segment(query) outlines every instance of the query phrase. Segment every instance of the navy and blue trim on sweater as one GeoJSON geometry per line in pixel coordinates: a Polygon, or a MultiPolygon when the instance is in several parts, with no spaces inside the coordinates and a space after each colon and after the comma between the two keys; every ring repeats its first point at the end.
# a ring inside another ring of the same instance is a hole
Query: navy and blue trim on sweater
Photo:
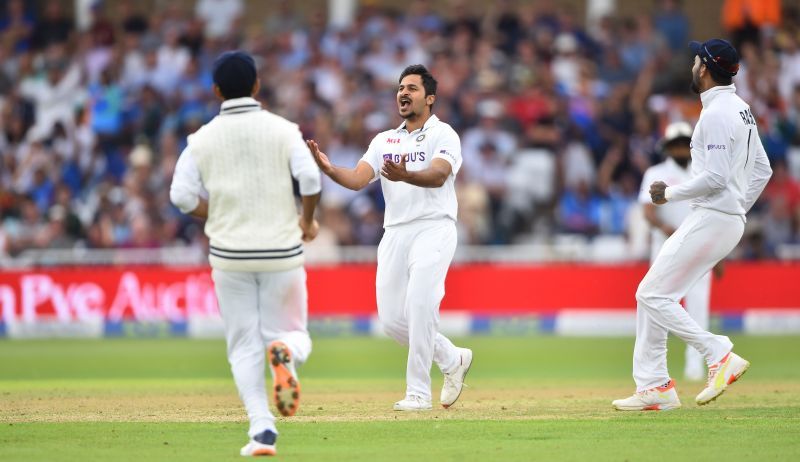
{"type": "Polygon", "coordinates": [[[250,104],[246,104],[234,105],[230,106],[221,108],[220,115],[236,114],[241,113],[248,112],[257,111],[261,109],[261,105],[256,103],[257,104],[248,103],[250,104]]]}
{"type": "Polygon", "coordinates": [[[233,260],[264,260],[287,259],[303,254],[302,243],[296,246],[285,249],[242,250],[233,250],[218,248],[220,247],[210,246],[210,254],[218,258],[233,260]]]}

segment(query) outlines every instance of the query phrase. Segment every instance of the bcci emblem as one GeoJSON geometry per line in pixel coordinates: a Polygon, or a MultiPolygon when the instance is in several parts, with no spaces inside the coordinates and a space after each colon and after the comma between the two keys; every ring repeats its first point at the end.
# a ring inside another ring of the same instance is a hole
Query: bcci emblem
{"type": "Polygon", "coordinates": [[[417,143],[418,142],[420,142],[424,140],[425,136],[425,134],[422,134],[420,135],[416,138],[417,143]]]}

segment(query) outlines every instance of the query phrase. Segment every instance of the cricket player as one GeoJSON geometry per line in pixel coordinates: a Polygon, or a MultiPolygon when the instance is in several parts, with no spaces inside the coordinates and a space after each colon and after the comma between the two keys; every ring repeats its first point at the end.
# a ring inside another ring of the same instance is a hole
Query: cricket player
{"type": "Polygon", "coordinates": [[[380,178],[386,205],[384,224],[385,232],[378,249],[376,288],[379,319],[388,335],[409,348],[407,367],[406,397],[393,405],[399,411],[415,411],[432,409],[430,365],[435,362],[444,374],[444,384],[439,401],[446,408],[452,405],[461,394],[464,378],[472,364],[472,350],[455,347],[452,342],[438,332],[439,305],[444,295],[445,277],[455,251],[457,205],[454,182],[462,161],[459,135],[450,127],[431,113],[436,97],[437,82],[423,65],[411,65],[401,73],[396,96],[399,114],[405,120],[399,127],[379,133],[372,141],[367,151],[353,169],[333,166],[314,140],[308,140],[308,145],[320,169],[337,183],[350,189],[359,190],[380,178]]]}
{"type": "MultiPolygon", "coordinates": [[[[666,158],[663,162],[652,166],[644,173],[639,199],[644,211],[644,215],[651,227],[651,263],[654,261],[667,238],[673,234],[680,224],[691,212],[690,202],[686,201],[670,202],[663,205],[653,205],[649,191],[649,185],[660,179],[670,186],[679,184],[691,179],[690,168],[691,154],[690,147],[692,127],[687,122],[676,122],[667,126],[664,137],[659,144],[666,158]]],[[[702,329],[709,329],[709,306],[711,283],[711,274],[704,274],[684,297],[684,307],[702,329]]],[[[701,354],[691,346],[686,346],[684,378],[693,381],[701,381],[705,376],[705,361],[701,354]]],[[[722,271],[722,261],[714,267],[713,272],[719,276],[722,271]]],[[[659,335],[666,335],[666,332],[659,332],[659,335]]]]}
{"type": "Polygon", "coordinates": [[[749,368],[749,362],[732,352],[733,344],[726,336],[715,335],[702,329],[678,303],[693,286],[736,246],[743,233],[746,214],[763,190],[772,173],[766,154],[760,140],[755,118],[747,104],[735,94],[732,78],[738,72],[739,54],[726,40],[713,39],[704,43],[690,42],[690,48],[695,56],[691,89],[700,95],[703,108],[691,140],[691,180],[669,187],[663,180],[652,183],[649,191],[653,203],[658,205],[690,200],[692,211],[665,243],[637,289],[637,336],[634,349],[633,374],[637,389],[631,397],[613,401],[612,406],[619,410],[666,410],[679,408],[681,404],[666,366],[667,332],[671,332],[699,351],[709,367],[706,387],[694,399],[698,405],[708,404],[719,396],[749,368]]]}
{"type": "Polygon", "coordinates": [[[265,355],[272,373],[275,404],[282,415],[291,416],[298,410],[300,389],[295,367],[308,359],[312,345],[307,329],[307,295],[302,241],[314,240],[319,228],[313,216],[321,188],[321,175],[310,155],[297,125],[263,109],[253,97],[260,87],[253,58],[240,51],[223,53],[215,62],[213,69],[214,93],[223,100],[219,115],[192,135],[176,166],[170,193],[171,200],[181,211],[206,220],[205,231],[210,241],[210,261],[217,298],[224,323],[228,357],[235,382],[249,418],[249,442],[240,450],[242,456],[275,455],[277,433],[274,416],[269,410],[265,388],[265,355]],[[293,191],[292,176],[298,181],[303,203],[299,222],[293,191]]]}

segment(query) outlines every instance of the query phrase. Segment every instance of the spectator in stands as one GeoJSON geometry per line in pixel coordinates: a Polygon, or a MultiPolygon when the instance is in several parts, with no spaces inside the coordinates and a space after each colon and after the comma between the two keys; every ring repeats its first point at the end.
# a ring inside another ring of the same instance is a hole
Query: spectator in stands
{"type": "Polygon", "coordinates": [[[49,0],[46,4],[43,17],[36,24],[33,30],[31,40],[33,50],[43,50],[51,45],[56,44],[66,45],[70,39],[73,29],[72,21],[66,17],[64,13],[63,2],[59,0],[49,0]]]}
{"type": "Polygon", "coordinates": [[[214,40],[227,38],[231,36],[237,29],[244,12],[244,3],[240,0],[198,0],[195,9],[196,16],[204,22],[205,28],[204,33],[205,37],[214,40]]]}
{"type": "MultiPolygon", "coordinates": [[[[9,0],[0,28],[0,183],[1,245],[13,254],[42,243],[20,237],[20,227],[60,229],[63,214],[67,237],[58,242],[96,247],[173,245],[204,246],[197,224],[173,210],[163,191],[188,133],[216,112],[217,104],[207,90],[211,57],[228,48],[249,48],[259,62],[263,102],[273,111],[297,121],[307,136],[328,140],[329,154],[340,159],[359,158],[364,139],[391,126],[386,109],[394,104],[394,66],[425,61],[440,78],[437,106],[462,136],[465,167],[458,184],[465,243],[508,243],[547,240],[559,233],[620,234],[630,205],[630,185],[653,160],[654,132],[673,119],[697,119],[698,106],[685,87],[686,37],[691,25],[680,0],[660,0],[653,16],[609,16],[590,30],[579,25],[580,12],[550,1],[543,5],[500,0],[495,8],[460,1],[442,15],[433,10],[429,1],[414,0],[407,11],[389,11],[372,4],[359,5],[358,17],[343,30],[328,26],[322,13],[303,14],[288,1],[280,2],[267,18],[249,19],[240,0],[198,0],[193,11],[171,2],[145,13],[131,0],[95,4],[90,29],[76,32],[69,10],[59,1],[28,2],[9,0]],[[141,232],[144,224],[154,228],[150,234],[141,232]]],[[[757,37],[757,45],[743,44],[741,69],[735,83],[762,124],[765,147],[776,162],[776,177],[750,217],[753,227],[741,253],[751,259],[775,252],[775,247],[800,240],[796,200],[792,199],[800,173],[800,45],[800,19],[791,9],[775,14],[777,1],[727,0],[723,23],[741,37],[757,37]]],[[[382,197],[372,189],[354,195],[328,185],[320,206],[324,224],[339,244],[373,243],[377,237],[369,223],[383,213],[382,197]]]]}
{"type": "Polygon", "coordinates": [[[32,14],[26,8],[26,3],[22,0],[9,0],[6,6],[6,13],[0,21],[0,39],[6,47],[10,47],[16,53],[27,51],[31,45],[31,39],[35,25],[32,14]]]}

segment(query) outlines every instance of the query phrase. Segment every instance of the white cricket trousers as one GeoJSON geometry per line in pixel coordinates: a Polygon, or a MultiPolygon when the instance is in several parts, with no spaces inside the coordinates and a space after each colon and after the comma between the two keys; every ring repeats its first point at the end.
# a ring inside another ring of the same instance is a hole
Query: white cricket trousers
{"type": "Polygon", "coordinates": [[[439,306],[445,292],[445,278],[456,248],[457,236],[455,222],[448,219],[436,220],[420,220],[405,224],[388,227],[379,245],[376,289],[379,318],[386,333],[399,343],[409,347],[406,376],[407,382],[406,395],[414,395],[431,401],[431,379],[430,370],[433,361],[445,373],[452,372],[460,363],[460,353],[450,340],[438,333],[439,306]]]}
{"type": "MultiPolygon", "coordinates": [[[[711,281],[711,271],[703,275],[689,290],[683,300],[685,309],[691,318],[696,321],[699,327],[704,330],[709,330],[709,320],[711,281]]],[[[700,352],[687,343],[685,353],[685,375],[691,375],[696,372],[702,375],[705,370],[704,366],[705,360],[700,352]]]]}
{"type": "MultiPolygon", "coordinates": [[[[688,313],[697,323],[701,328],[705,330],[709,329],[709,321],[711,281],[711,271],[703,275],[689,290],[683,300],[683,305],[688,313]]],[[[689,376],[702,375],[705,370],[705,360],[701,354],[692,346],[687,344],[685,351],[685,375],[689,376]]],[[[656,239],[652,242],[653,250],[651,257],[651,264],[654,262],[666,240],[666,236],[656,239]]]]}
{"type": "Polygon", "coordinates": [[[248,415],[250,423],[248,434],[252,437],[268,429],[275,431],[275,419],[270,410],[265,386],[266,348],[272,341],[280,340],[288,346],[296,365],[306,361],[311,351],[312,343],[307,330],[307,303],[306,272],[302,266],[288,271],[268,272],[237,272],[214,269],[212,273],[219,306],[224,323],[228,358],[237,388],[248,415]]]}
{"type": "Polygon", "coordinates": [[[639,392],[666,383],[670,378],[667,368],[667,335],[670,331],[702,354],[708,365],[719,362],[734,346],[727,336],[715,335],[704,330],[679,303],[691,288],[734,248],[741,238],[744,228],[744,217],[696,207],[666,242],[640,284],[636,294],[637,304],[637,332],[633,360],[633,376],[639,392]]]}

